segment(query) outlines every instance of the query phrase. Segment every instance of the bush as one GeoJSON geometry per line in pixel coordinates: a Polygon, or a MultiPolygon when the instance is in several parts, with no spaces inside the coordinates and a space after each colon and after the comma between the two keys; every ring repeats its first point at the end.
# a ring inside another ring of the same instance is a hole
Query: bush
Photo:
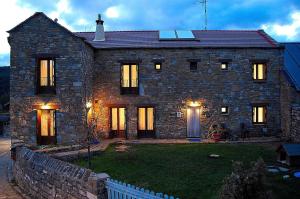
{"type": "Polygon", "coordinates": [[[232,174],[224,179],[224,183],[221,189],[220,195],[220,199],[271,199],[271,193],[267,190],[266,185],[266,181],[265,177],[266,173],[265,165],[263,160],[259,159],[256,163],[251,163],[251,168],[247,169],[242,162],[233,162],[233,170],[232,174]]]}

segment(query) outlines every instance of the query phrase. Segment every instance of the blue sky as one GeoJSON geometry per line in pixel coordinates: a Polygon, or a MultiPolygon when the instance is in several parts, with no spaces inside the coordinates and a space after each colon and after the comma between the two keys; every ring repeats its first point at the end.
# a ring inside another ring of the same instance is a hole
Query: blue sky
{"type": "MultiPolygon", "coordinates": [[[[37,11],[42,11],[53,19],[58,17],[58,22],[73,31],[94,31],[95,27],[95,18],[99,12],[103,15],[106,30],[138,30],[159,29],[163,30],[172,29],[204,29],[204,8],[200,0],[50,0],[1,0],[0,5],[0,66],[9,65],[9,46],[7,42],[7,31],[37,11]]],[[[300,0],[208,0],[208,29],[263,29],[274,38],[278,41],[300,41],[300,0]]]]}

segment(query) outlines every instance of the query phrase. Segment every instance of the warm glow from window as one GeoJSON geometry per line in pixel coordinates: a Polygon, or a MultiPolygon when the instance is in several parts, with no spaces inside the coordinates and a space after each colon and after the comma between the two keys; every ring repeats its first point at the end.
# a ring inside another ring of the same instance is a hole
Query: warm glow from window
{"type": "Polygon", "coordinates": [[[112,108],[111,111],[111,130],[125,130],[126,128],[126,113],[125,108],[112,108]]]}
{"type": "Polygon", "coordinates": [[[228,113],[228,107],[221,107],[221,113],[225,114],[228,113]]]}
{"type": "Polygon", "coordinates": [[[111,129],[114,130],[118,130],[118,119],[117,108],[112,108],[112,114],[111,112],[112,116],[112,120],[111,122],[112,124],[111,129]]]}
{"type": "Polygon", "coordinates": [[[266,78],[266,65],[264,64],[253,64],[253,79],[256,80],[265,80],[266,78]]]}
{"type": "Polygon", "coordinates": [[[161,70],[161,63],[156,63],[155,66],[156,71],[157,70],[161,70]]]}
{"type": "Polygon", "coordinates": [[[125,121],[126,123],[125,108],[119,108],[119,130],[125,130],[126,125],[125,121]]]}
{"type": "Polygon", "coordinates": [[[54,110],[39,110],[41,115],[41,119],[40,117],[41,123],[41,136],[54,136],[55,134],[55,114],[54,110]]]}
{"type": "Polygon", "coordinates": [[[54,86],[54,77],[55,73],[54,68],[54,60],[40,60],[40,86],[54,86]]]}
{"type": "Polygon", "coordinates": [[[266,107],[262,106],[256,106],[258,107],[253,107],[253,123],[265,123],[266,121],[266,107]]]}
{"type": "Polygon", "coordinates": [[[138,130],[154,130],[154,108],[150,107],[146,108],[138,108],[138,130]]]}
{"type": "Polygon", "coordinates": [[[222,63],[221,65],[221,69],[224,70],[228,69],[228,63],[222,63]]]}
{"type": "Polygon", "coordinates": [[[135,65],[127,65],[126,64],[122,66],[122,87],[138,87],[138,66],[134,64],[135,65]]]}

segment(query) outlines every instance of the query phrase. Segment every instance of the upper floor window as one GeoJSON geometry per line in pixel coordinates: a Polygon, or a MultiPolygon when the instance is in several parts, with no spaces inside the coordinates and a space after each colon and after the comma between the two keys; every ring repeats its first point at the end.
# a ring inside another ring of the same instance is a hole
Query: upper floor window
{"type": "Polygon", "coordinates": [[[160,63],[154,63],[155,69],[155,70],[159,72],[160,70],[161,72],[161,68],[162,64],[160,63]]]}
{"type": "Polygon", "coordinates": [[[222,107],[221,108],[221,114],[228,114],[229,113],[229,109],[228,106],[224,106],[222,107]]]}
{"type": "Polygon", "coordinates": [[[55,93],[55,60],[53,59],[40,59],[37,68],[37,92],[38,94],[42,94],[55,93]]]}
{"type": "Polygon", "coordinates": [[[197,69],[197,62],[195,61],[191,61],[190,64],[190,71],[196,71],[197,69]]]}
{"type": "Polygon", "coordinates": [[[228,70],[228,62],[222,62],[221,65],[221,70],[228,70]]]}
{"type": "Polygon", "coordinates": [[[121,68],[121,94],[138,94],[139,88],[139,77],[138,79],[139,74],[138,69],[138,65],[136,64],[123,64],[121,68]]]}
{"type": "Polygon", "coordinates": [[[266,115],[267,111],[266,106],[254,106],[252,107],[253,115],[252,113],[253,119],[253,123],[256,124],[265,124],[266,122],[266,115]]]}
{"type": "Polygon", "coordinates": [[[254,63],[253,66],[253,80],[257,80],[259,81],[266,80],[266,64],[260,63],[254,63]]]}

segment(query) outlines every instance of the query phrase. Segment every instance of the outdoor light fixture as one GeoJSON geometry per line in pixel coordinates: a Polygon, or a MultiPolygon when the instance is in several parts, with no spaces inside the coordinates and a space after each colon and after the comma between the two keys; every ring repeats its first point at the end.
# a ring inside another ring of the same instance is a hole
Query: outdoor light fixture
{"type": "Polygon", "coordinates": [[[195,101],[193,101],[189,103],[189,106],[194,107],[199,107],[200,105],[200,103],[195,101]]]}
{"type": "Polygon", "coordinates": [[[86,108],[89,109],[91,108],[92,104],[91,102],[87,102],[86,104],[86,108]]]}
{"type": "Polygon", "coordinates": [[[51,109],[51,107],[49,105],[45,104],[41,106],[41,109],[48,110],[46,109],[51,109]]]}

